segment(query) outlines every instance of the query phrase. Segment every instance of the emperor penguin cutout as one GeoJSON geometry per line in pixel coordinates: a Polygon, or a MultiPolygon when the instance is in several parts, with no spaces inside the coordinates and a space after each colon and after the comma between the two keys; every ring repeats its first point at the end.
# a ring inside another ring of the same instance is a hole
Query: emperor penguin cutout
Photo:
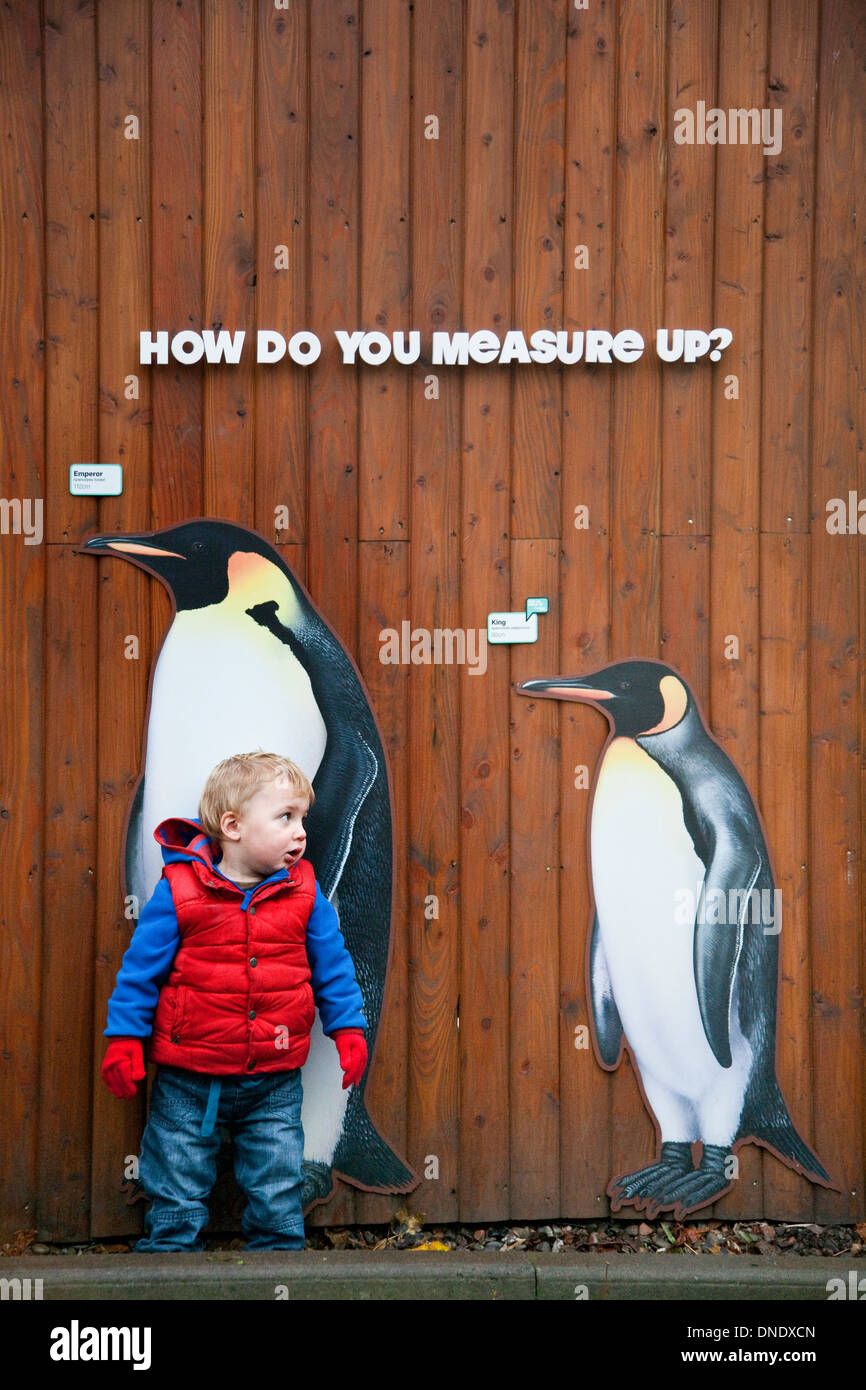
{"type": "Polygon", "coordinates": [[[626,1202],[652,1216],[671,1207],[677,1219],[719,1198],[733,1186],[732,1148],[747,1142],[758,1142],[811,1181],[833,1187],[826,1170],[795,1129],[776,1078],[776,1006],[781,909],[758,812],[738,771],[707,730],[689,686],[673,668],[655,661],[631,659],[586,676],[533,679],[516,686],[524,696],[591,702],[604,713],[612,728],[595,776],[590,813],[589,841],[594,905],[587,956],[588,993],[596,1055],[606,1071],[617,1068],[626,1042],[661,1144],[654,1164],[613,1179],[607,1188],[615,1212],[626,1202]],[[698,1168],[693,1165],[692,1144],[703,1144],[698,1168]]]}
{"type": "MultiPolygon", "coordinates": [[[[152,831],[166,817],[195,817],[206,776],[222,758],[259,747],[288,757],[304,769],[314,786],[315,800],[307,818],[307,857],[325,896],[334,904],[363,996],[369,1056],[372,1060],[389,961],[392,901],[392,839],[389,776],[379,730],[355,664],[276,550],[255,531],[217,519],[197,518],[173,528],[145,534],[93,536],[84,543],[80,553],[117,555],[140,566],[163,582],[173,602],[173,617],[152,670],[142,772],[130,810],[126,838],[126,891],[146,902],[162,873],[162,856],[152,831]]],[[[359,1085],[343,1090],[337,1048],[324,1034],[317,1014],[304,1073],[302,1120],[305,1137],[305,1209],[330,1196],[336,1175],[367,1191],[410,1192],[421,1181],[374,1128],[363,1100],[369,1067],[359,1085]]]]}

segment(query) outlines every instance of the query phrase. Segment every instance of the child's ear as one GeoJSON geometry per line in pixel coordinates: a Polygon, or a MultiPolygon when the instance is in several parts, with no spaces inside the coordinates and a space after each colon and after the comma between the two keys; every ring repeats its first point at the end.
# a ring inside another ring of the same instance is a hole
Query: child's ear
{"type": "Polygon", "coordinates": [[[228,811],[222,814],[220,821],[220,838],[228,839],[236,841],[240,839],[240,830],[237,813],[234,811],[228,811]]]}

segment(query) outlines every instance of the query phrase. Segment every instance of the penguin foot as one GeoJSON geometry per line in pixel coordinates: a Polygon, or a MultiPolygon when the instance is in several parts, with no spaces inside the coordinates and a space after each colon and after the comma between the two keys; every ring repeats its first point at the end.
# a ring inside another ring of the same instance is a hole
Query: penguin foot
{"type": "Polygon", "coordinates": [[[726,1172],[726,1163],[731,1154],[726,1146],[704,1144],[701,1162],[698,1168],[680,1179],[655,1192],[647,1203],[647,1218],[652,1219],[660,1210],[674,1207],[673,1216],[681,1220],[686,1214],[712,1202],[729,1190],[733,1182],[726,1172]]]}
{"type": "Polygon", "coordinates": [[[304,1185],[303,1189],[302,1208],[305,1212],[312,1206],[327,1199],[330,1195],[334,1185],[332,1170],[329,1165],[313,1160],[303,1162],[304,1185]]]}
{"type": "Polygon", "coordinates": [[[659,1162],[632,1173],[624,1175],[612,1181],[607,1192],[613,1197],[612,1210],[617,1211],[620,1205],[627,1202],[639,1208],[643,1205],[641,1200],[697,1171],[693,1168],[690,1143],[670,1141],[662,1144],[659,1162]]]}

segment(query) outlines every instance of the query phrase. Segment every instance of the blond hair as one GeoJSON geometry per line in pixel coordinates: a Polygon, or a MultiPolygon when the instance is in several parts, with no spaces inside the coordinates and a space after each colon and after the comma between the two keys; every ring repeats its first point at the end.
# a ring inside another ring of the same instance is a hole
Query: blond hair
{"type": "Polygon", "coordinates": [[[220,819],[228,811],[239,812],[261,786],[278,779],[284,779],[293,785],[296,795],[308,798],[311,807],[315,796],[309,778],[297,764],[282,756],[259,749],[253,752],[233,755],[220,762],[209,774],[202,792],[199,808],[199,818],[206,835],[218,841],[221,837],[220,819]]]}

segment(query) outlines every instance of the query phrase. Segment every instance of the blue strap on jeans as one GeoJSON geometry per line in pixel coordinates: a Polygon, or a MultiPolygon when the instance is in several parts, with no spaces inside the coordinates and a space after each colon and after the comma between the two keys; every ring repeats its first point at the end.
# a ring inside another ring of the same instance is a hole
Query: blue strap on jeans
{"type": "Polygon", "coordinates": [[[200,1132],[202,1137],[206,1137],[212,1134],[215,1126],[221,1090],[221,1079],[218,1075],[211,1078],[206,1109],[200,1132]]]}

